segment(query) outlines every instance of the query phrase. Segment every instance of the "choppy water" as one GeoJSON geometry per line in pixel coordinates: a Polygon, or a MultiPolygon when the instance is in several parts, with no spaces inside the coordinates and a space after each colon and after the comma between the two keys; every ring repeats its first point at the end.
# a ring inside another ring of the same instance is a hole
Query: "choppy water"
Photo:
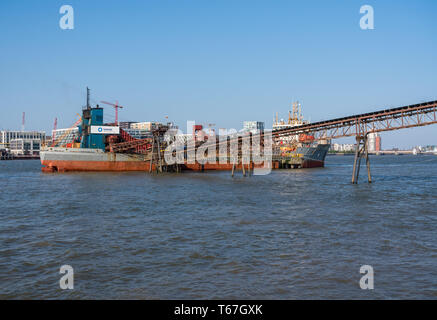
{"type": "Polygon", "coordinates": [[[371,158],[375,183],[369,185],[363,179],[359,185],[351,185],[352,157],[331,156],[327,158],[325,169],[317,169],[276,171],[267,176],[242,177],[240,172],[233,180],[228,172],[188,173],[156,176],[142,173],[89,173],[43,174],[38,161],[0,161],[0,298],[112,298],[157,299],[166,298],[247,299],[346,298],[437,298],[437,156],[384,156],[371,158]],[[361,290],[359,286],[359,267],[366,264],[373,266],[375,273],[374,290],[361,290]],[[67,263],[74,268],[74,290],[60,290],[59,285],[59,268],[67,263]]]}

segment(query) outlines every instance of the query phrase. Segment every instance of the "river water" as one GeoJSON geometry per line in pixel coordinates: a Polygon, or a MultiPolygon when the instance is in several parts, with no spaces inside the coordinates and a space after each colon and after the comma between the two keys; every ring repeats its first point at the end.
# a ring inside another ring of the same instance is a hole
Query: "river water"
{"type": "Polygon", "coordinates": [[[371,158],[374,183],[366,183],[364,166],[358,186],[350,184],[353,158],[349,156],[327,156],[325,169],[277,170],[266,176],[243,177],[240,171],[232,179],[229,172],[217,172],[150,175],[146,173],[84,173],[42,174],[39,161],[0,161],[0,299],[8,299],[326,299],[360,299],[437,298],[437,156],[380,156],[371,158]],[[361,265],[371,265],[374,271],[374,290],[362,290],[359,286],[361,265]],[[61,290],[59,285],[61,265],[70,265],[74,271],[74,290],[61,290]]]}

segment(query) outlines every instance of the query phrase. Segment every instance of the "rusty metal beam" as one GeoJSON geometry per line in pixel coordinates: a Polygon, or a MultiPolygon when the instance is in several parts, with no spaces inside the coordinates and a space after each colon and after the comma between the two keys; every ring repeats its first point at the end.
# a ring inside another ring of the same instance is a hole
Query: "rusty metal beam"
{"type": "Polygon", "coordinates": [[[326,139],[332,139],[351,136],[364,135],[371,132],[378,132],[389,131],[435,124],[437,123],[437,117],[436,113],[437,101],[433,101],[416,105],[386,110],[343,118],[320,122],[273,131],[273,135],[278,137],[301,134],[302,133],[309,134],[314,134],[317,140],[326,139]]]}

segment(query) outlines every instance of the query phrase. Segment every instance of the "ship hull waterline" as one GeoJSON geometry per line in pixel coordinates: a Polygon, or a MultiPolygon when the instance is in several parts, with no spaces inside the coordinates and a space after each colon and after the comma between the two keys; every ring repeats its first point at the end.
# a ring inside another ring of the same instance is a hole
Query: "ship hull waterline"
{"type": "MultiPolygon", "coordinates": [[[[111,172],[150,171],[150,162],[135,162],[91,161],[77,161],[55,160],[42,160],[42,172],[52,173],[53,172],[111,172]]],[[[180,169],[183,171],[208,171],[212,170],[221,171],[228,171],[232,170],[233,164],[205,164],[203,165],[198,163],[192,164],[180,164],[180,169]]],[[[324,162],[312,160],[304,160],[301,168],[309,168],[324,167],[324,162]]],[[[281,168],[279,161],[272,161],[272,169],[277,169],[281,168]]],[[[263,165],[260,166],[250,163],[250,168],[263,168],[263,165]]],[[[152,164],[152,171],[158,170],[155,164],[152,164]]],[[[240,170],[242,169],[241,164],[235,166],[235,169],[240,170]]]]}
{"type": "MultiPolygon", "coordinates": [[[[135,154],[113,153],[104,152],[100,150],[85,149],[81,149],[52,148],[48,151],[41,151],[42,172],[83,172],[87,171],[94,172],[109,172],[113,171],[118,172],[139,171],[150,172],[150,160],[146,159],[144,155],[135,154]]],[[[311,151],[310,155],[306,155],[299,159],[298,164],[291,165],[279,160],[274,160],[266,166],[273,169],[288,168],[307,168],[324,167],[324,160],[327,152],[327,148],[318,148],[307,149],[307,153],[311,151]]],[[[213,170],[230,171],[233,167],[233,163],[207,163],[203,164],[197,163],[186,163],[178,165],[181,171],[206,171],[213,170]]],[[[257,168],[265,168],[264,163],[255,165],[252,161],[249,165],[250,169],[257,168]]],[[[158,170],[156,163],[152,163],[151,171],[158,170]]],[[[237,171],[242,169],[241,163],[234,167],[237,171]]],[[[247,168],[247,163],[244,167],[247,168]]]]}

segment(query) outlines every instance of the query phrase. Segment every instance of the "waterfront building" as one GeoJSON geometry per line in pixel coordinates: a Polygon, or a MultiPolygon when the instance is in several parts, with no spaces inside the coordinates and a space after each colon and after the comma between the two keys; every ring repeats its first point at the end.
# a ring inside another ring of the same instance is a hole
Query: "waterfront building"
{"type": "MultiPolygon", "coordinates": [[[[44,131],[16,131],[2,130],[0,133],[0,149],[10,149],[10,145],[13,140],[24,140],[20,142],[18,141],[14,142],[14,148],[20,145],[24,146],[25,143],[31,143],[31,148],[28,150],[34,150],[33,147],[34,140],[39,140],[39,146],[45,143],[46,136],[44,131]]],[[[35,147],[37,146],[35,141],[35,147]]],[[[38,152],[39,154],[39,149],[38,152]]]]}
{"type": "Polygon", "coordinates": [[[14,155],[20,155],[39,156],[39,154],[41,146],[41,140],[39,139],[14,139],[10,141],[10,143],[9,148],[11,153],[14,155]]]}

